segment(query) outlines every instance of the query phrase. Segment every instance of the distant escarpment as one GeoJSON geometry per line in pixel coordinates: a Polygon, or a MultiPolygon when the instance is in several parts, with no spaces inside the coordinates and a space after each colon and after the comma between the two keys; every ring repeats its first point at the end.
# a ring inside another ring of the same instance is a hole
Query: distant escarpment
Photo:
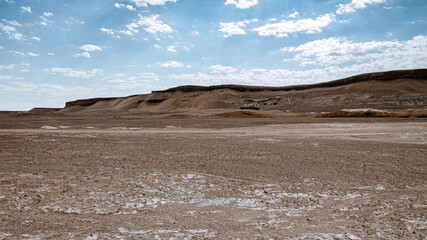
{"type": "Polygon", "coordinates": [[[158,112],[202,110],[210,109],[279,110],[289,112],[329,112],[355,108],[396,109],[427,109],[427,69],[417,69],[413,70],[405,70],[362,74],[338,80],[314,84],[278,87],[249,86],[237,85],[195,86],[190,85],[176,87],[161,91],[154,91],[150,94],[136,95],[125,97],[87,99],[67,102],[65,107],[57,112],[73,114],[108,113],[158,112]]]}

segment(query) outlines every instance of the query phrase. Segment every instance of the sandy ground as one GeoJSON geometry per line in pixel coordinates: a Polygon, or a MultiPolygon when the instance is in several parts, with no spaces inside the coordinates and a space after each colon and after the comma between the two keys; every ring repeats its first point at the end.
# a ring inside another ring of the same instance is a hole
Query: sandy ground
{"type": "Polygon", "coordinates": [[[427,121],[398,119],[232,119],[151,119],[132,119],[125,120],[51,119],[0,119],[0,239],[234,239],[427,239],[427,121]]]}

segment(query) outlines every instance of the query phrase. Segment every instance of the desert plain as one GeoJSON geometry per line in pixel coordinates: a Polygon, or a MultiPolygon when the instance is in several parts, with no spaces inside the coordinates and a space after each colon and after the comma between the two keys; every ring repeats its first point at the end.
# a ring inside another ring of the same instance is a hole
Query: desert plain
{"type": "Polygon", "coordinates": [[[0,239],[320,239],[427,239],[427,122],[425,115],[427,98],[426,73],[423,69],[423,76],[411,81],[406,72],[397,79],[378,81],[380,75],[376,75],[361,83],[343,83],[320,89],[286,89],[282,92],[236,87],[223,87],[205,90],[184,88],[174,91],[122,98],[80,100],[68,103],[64,109],[38,109],[28,112],[0,112],[0,239]],[[342,117],[323,113],[339,110],[346,106],[353,108],[385,106],[393,110],[358,110],[362,115],[342,117]]]}
{"type": "Polygon", "coordinates": [[[185,118],[145,117],[53,118],[34,116],[7,116],[0,120],[0,239],[7,239],[232,239],[424,239],[427,233],[427,151],[426,147],[427,123],[424,119],[380,118],[318,118],[314,117],[250,118],[185,118]]]}

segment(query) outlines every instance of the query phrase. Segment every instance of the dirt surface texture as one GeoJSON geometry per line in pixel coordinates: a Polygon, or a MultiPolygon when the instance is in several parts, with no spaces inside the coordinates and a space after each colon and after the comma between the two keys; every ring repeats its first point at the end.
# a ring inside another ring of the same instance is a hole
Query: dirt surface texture
{"type": "Polygon", "coordinates": [[[427,122],[426,118],[427,92],[427,69],[366,74],[320,84],[274,88],[227,85],[206,87],[187,86],[122,98],[98,98],[68,102],[65,108],[53,109],[39,107],[27,112],[0,112],[0,239],[305,239],[427,239],[427,122]]]}
{"type": "Polygon", "coordinates": [[[346,119],[333,119],[305,117],[284,119],[270,118],[216,119],[136,118],[122,119],[110,118],[100,119],[30,118],[0,119],[0,239],[256,239],[424,239],[427,235],[427,150],[426,146],[427,122],[422,119],[368,118],[346,119]]]}

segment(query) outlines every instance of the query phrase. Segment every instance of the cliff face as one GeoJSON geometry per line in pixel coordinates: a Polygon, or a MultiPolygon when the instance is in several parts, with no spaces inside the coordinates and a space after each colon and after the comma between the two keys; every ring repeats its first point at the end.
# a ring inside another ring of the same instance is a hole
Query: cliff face
{"type": "Polygon", "coordinates": [[[337,111],[344,108],[367,108],[392,109],[422,109],[427,107],[427,68],[415,70],[395,71],[363,74],[343,79],[310,85],[305,85],[278,87],[244,86],[240,85],[195,86],[182,86],[160,91],[155,91],[150,94],[116,98],[99,98],[79,100],[66,103],[66,107],[59,112],[135,112],[142,111],[155,112],[200,109],[250,109],[277,110],[297,112],[316,112],[337,111]]]}

